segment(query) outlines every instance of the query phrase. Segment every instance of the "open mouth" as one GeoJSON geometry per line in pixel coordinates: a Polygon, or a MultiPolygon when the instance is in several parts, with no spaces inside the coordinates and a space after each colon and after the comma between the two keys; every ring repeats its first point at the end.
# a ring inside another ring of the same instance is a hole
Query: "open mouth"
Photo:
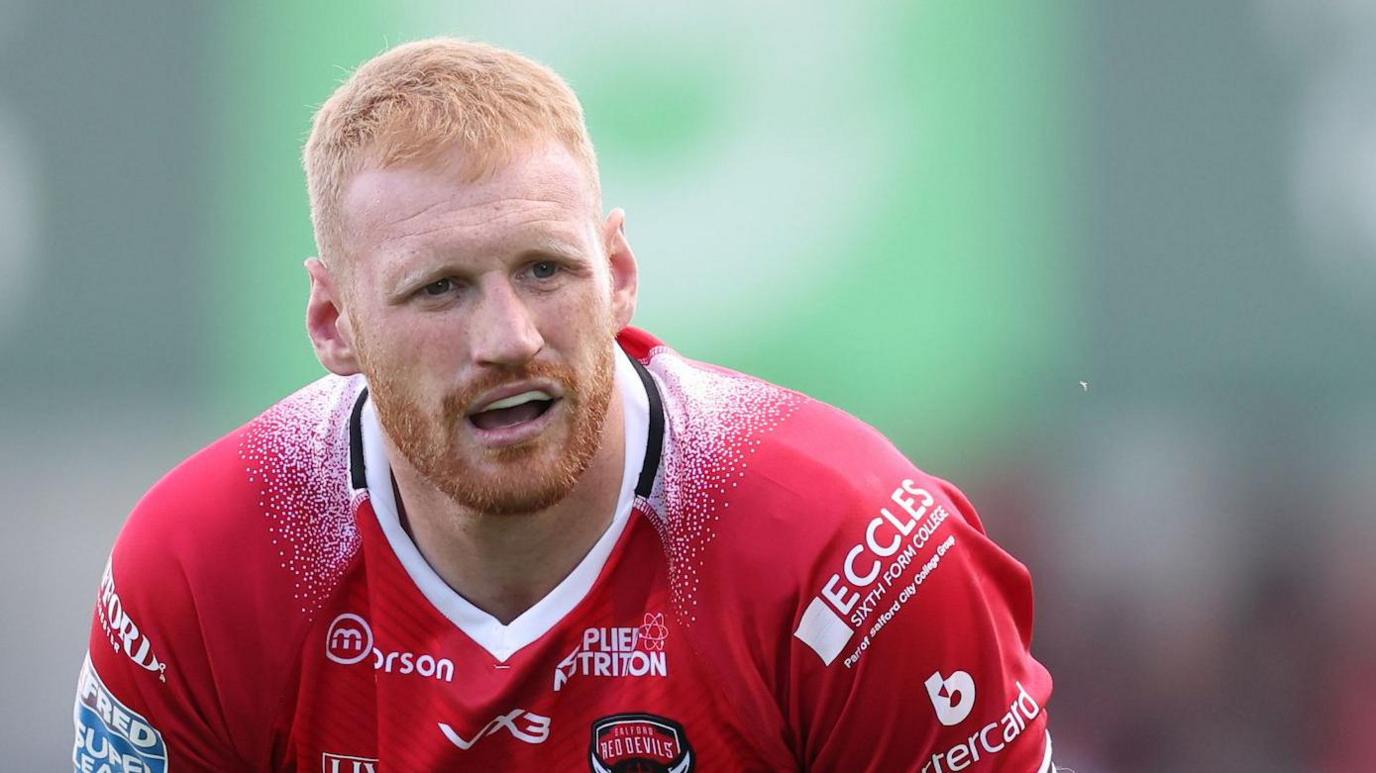
{"type": "Polygon", "coordinates": [[[516,426],[536,420],[547,413],[558,399],[540,390],[532,390],[495,401],[468,416],[469,421],[480,430],[498,430],[516,426]]]}

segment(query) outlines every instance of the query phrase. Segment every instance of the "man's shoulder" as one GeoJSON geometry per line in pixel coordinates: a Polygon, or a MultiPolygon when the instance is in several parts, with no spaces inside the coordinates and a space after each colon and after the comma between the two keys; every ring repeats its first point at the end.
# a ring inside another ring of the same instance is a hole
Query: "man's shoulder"
{"type": "MultiPolygon", "coordinates": [[[[955,487],[917,468],[878,430],[837,407],[746,374],[686,359],[660,345],[649,347],[644,358],[662,391],[667,428],[660,476],[652,500],[670,550],[702,556],[701,572],[737,578],[742,571],[754,578],[748,583],[723,580],[723,592],[746,590],[757,597],[791,595],[812,584],[821,557],[849,548],[885,513],[902,525],[937,502],[965,501],[955,487]]],[[[971,510],[971,525],[980,528],[971,510]]]]}
{"type": "MultiPolygon", "coordinates": [[[[724,551],[750,551],[777,569],[772,575],[791,590],[799,583],[811,585],[821,556],[845,552],[877,530],[912,529],[938,504],[964,503],[964,495],[948,482],[917,467],[880,431],[841,409],[811,398],[802,401],[787,419],[761,438],[735,483],[729,518],[723,519],[724,551]]],[[[972,527],[982,529],[971,509],[965,511],[972,527]]]]}
{"type": "Polygon", "coordinates": [[[181,462],[153,485],[136,506],[123,532],[155,532],[159,543],[167,550],[185,546],[185,540],[214,542],[230,532],[261,529],[268,522],[291,515],[302,517],[347,505],[349,497],[349,418],[362,386],[361,380],[327,377],[309,384],[181,462]]]}
{"type": "Polygon", "coordinates": [[[322,569],[351,554],[358,539],[351,511],[349,418],[362,386],[362,380],[327,377],[306,386],[180,463],[152,486],[135,507],[121,531],[111,560],[126,585],[160,586],[173,580],[196,594],[220,595],[225,587],[268,584],[284,586],[286,596],[299,596],[304,603],[328,590],[321,585],[322,569]]]}
{"type": "Polygon", "coordinates": [[[358,548],[348,476],[350,408],[362,387],[361,381],[327,377],[306,387],[182,462],[153,486],[133,509],[116,542],[102,577],[89,649],[91,673],[143,717],[149,727],[182,737],[184,755],[201,755],[205,768],[258,767],[225,757],[229,748],[245,760],[269,759],[272,727],[279,717],[301,642],[323,606],[339,588],[358,548]]]}
{"type": "Polygon", "coordinates": [[[731,502],[749,503],[752,510],[770,512],[781,510],[806,518],[794,525],[843,527],[869,509],[862,506],[878,493],[887,498],[904,478],[916,478],[932,486],[950,487],[944,482],[917,469],[882,432],[846,411],[796,391],[724,367],[690,360],[652,340],[641,354],[661,391],[667,425],[661,488],[697,490],[699,499],[724,509],[731,502]]]}

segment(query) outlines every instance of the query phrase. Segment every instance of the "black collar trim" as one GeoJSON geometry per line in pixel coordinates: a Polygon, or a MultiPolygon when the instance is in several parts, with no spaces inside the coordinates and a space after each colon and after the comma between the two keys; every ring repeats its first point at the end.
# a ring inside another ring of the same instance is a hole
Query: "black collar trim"
{"type": "Polygon", "coordinates": [[[662,400],[656,383],[646,367],[636,358],[627,354],[628,358],[638,374],[646,392],[648,403],[649,422],[643,466],[634,493],[641,498],[648,498],[651,494],[660,463],[664,436],[665,421],[662,400]]]}
{"type": "Polygon", "coordinates": [[[366,472],[364,461],[363,444],[361,420],[363,408],[368,398],[368,390],[366,387],[360,391],[351,413],[349,430],[350,438],[350,471],[351,487],[355,490],[363,490],[367,488],[366,472]]]}

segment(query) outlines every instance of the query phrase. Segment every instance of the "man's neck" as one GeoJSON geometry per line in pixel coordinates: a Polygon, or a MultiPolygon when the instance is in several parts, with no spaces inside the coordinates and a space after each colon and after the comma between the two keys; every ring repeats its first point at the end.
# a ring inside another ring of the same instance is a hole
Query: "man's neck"
{"type": "Polygon", "coordinates": [[[506,625],[547,595],[574,570],[610,525],[621,493],[625,461],[625,413],[620,389],[613,389],[597,452],[570,494],[550,508],[528,515],[489,515],[463,508],[424,479],[386,438],[386,448],[400,496],[398,510],[403,508],[413,541],[427,562],[450,587],[480,609],[506,625]]]}

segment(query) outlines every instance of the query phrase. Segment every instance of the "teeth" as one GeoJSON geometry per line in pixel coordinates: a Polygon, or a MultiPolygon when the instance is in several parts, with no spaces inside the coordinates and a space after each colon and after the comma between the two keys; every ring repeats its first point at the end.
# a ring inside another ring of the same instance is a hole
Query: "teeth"
{"type": "Polygon", "coordinates": [[[482,408],[478,412],[514,407],[535,400],[553,400],[551,396],[540,390],[532,390],[498,400],[488,404],[482,408]]]}

